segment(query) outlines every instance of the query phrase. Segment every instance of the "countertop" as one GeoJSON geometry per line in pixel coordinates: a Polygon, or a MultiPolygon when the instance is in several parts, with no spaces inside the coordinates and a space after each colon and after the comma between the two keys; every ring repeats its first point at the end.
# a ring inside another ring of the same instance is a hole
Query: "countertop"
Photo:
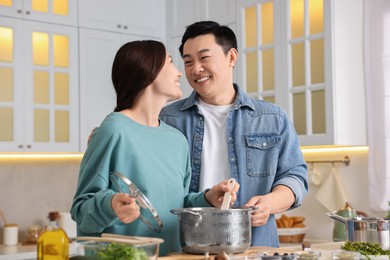
{"type": "MultiPolygon", "coordinates": [[[[16,246],[8,246],[0,245],[0,260],[21,260],[36,259],[36,245],[22,245],[20,244],[16,246]]],[[[251,247],[245,252],[241,254],[236,254],[233,256],[242,256],[249,255],[253,253],[260,253],[267,252],[272,253],[276,252],[283,253],[290,253],[302,250],[301,245],[293,244],[290,246],[286,244],[282,244],[282,247],[277,248],[267,247],[251,247]]],[[[316,251],[320,251],[322,255],[321,256],[321,260],[326,260],[331,259],[331,252],[340,249],[340,246],[345,242],[331,242],[329,243],[320,243],[312,244],[311,248],[316,251]]],[[[208,259],[203,255],[199,255],[180,253],[174,253],[164,257],[159,257],[159,259],[166,260],[203,260],[208,259]]],[[[70,243],[70,255],[75,254],[75,247],[73,243],[70,243]]],[[[214,256],[210,256],[209,259],[214,259],[214,256]]]]}
{"type": "MultiPolygon", "coordinates": [[[[268,252],[268,254],[276,252],[283,254],[284,253],[291,253],[302,250],[302,246],[294,244],[295,245],[289,246],[283,243],[283,247],[276,248],[259,246],[260,247],[252,247],[248,249],[248,250],[241,254],[234,254],[234,256],[246,256],[250,255],[254,253],[259,253],[268,252]]],[[[321,260],[327,260],[332,259],[331,255],[332,251],[338,250],[345,242],[332,242],[328,243],[324,243],[312,244],[311,248],[315,251],[321,251],[321,260]]],[[[216,258],[213,255],[208,258],[204,255],[199,255],[180,253],[175,253],[164,257],[159,257],[159,259],[166,260],[208,260],[206,259],[212,260],[216,258]]]]}
{"type": "MultiPolygon", "coordinates": [[[[10,246],[0,245],[0,260],[26,260],[37,259],[37,246],[35,245],[22,245],[20,242],[19,244],[14,246],[10,246]]],[[[70,243],[69,248],[69,255],[71,256],[76,254],[76,248],[74,244],[75,243],[70,243]]]]}

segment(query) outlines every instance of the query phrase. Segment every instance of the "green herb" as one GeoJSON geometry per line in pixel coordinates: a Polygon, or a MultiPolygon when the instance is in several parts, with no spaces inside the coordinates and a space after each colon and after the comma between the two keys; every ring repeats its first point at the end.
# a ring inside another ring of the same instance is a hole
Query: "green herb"
{"type": "Polygon", "coordinates": [[[349,251],[355,251],[360,253],[360,254],[365,256],[370,260],[370,259],[369,255],[373,255],[375,256],[382,255],[386,255],[390,256],[390,250],[384,250],[382,249],[380,244],[376,243],[368,242],[356,242],[346,241],[344,245],[340,248],[349,251]]]}
{"type": "Polygon", "coordinates": [[[142,248],[138,248],[131,246],[127,244],[115,243],[110,243],[109,245],[99,250],[98,255],[101,260],[147,260],[148,258],[147,254],[145,252],[142,248]]]}

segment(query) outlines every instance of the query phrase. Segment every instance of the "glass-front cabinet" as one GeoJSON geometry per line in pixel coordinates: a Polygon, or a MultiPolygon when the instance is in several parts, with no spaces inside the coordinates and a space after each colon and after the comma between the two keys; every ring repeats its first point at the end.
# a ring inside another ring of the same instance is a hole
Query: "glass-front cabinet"
{"type": "Polygon", "coordinates": [[[39,21],[43,22],[56,23],[64,25],[70,25],[77,26],[77,1],[71,0],[0,0],[0,16],[19,18],[27,20],[39,21]]]}
{"type": "Polygon", "coordinates": [[[301,0],[248,0],[246,1],[237,1],[237,22],[240,58],[238,82],[250,96],[278,104],[288,113],[300,138],[301,145],[366,145],[366,138],[364,104],[364,91],[362,33],[363,1],[301,0]]]}
{"type": "MultiPolygon", "coordinates": [[[[77,29],[73,27],[31,21],[20,19],[1,17],[0,22],[0,146],[0,152],[39,151],[51,151],[74,152],[79,150],[78,131],[79,120],[78,111],[78,77],[77,44],[77,29]]],[[[0,0],[0,6],[8,1],[0,0]]],[[[23,1],[14,1],[18,3],[23,1]]]]}

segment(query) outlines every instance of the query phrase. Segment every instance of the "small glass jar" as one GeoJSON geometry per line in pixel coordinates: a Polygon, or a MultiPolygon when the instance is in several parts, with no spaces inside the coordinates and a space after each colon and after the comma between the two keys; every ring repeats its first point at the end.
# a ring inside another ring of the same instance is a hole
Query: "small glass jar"
{"type": "Polygon", "coordinates": [[[360,258],[360,254],[359,252],[351,251],[341,250],[337,250],[332,252],[332,259],[335,260],[359,260],[360,258]]]}
{"type": "Polygon", "coordinates": [[[26,231],[26,243],[29,244],[36,244],[40,233],[40,226],[38,225],[32,225],[28,227],[26,231]]]}
{"type": "Polygon", "coordinates": [[[294,252],[294,256],[295,255],[297,260],[316,260],[320,259],[321,255],[321,252],[317,251],[309,250],[304,250],[302,251],[294,252]]]}

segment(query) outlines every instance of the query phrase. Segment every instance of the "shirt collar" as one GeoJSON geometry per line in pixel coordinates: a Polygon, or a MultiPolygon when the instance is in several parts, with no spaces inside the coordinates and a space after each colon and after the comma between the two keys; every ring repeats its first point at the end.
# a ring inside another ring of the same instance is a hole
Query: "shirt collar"
{"type": "MultiPolygon", "coordinates": [[[[238,109],[243,106],[248,106],[251,110],[255,110],[254,107],[253,103],[250,97],[244,93],[240,87],[236,84],[234,83],[233,85],[235,89],[236,93],[236,95],[234,103],[232,107],[232,109],[238,109]]],[[[192,91],[192,92],[185,102],[181,109],[182,110],[186,110],[198,105],[199,95],[195,92],[197,91],[192,91]]]]}

